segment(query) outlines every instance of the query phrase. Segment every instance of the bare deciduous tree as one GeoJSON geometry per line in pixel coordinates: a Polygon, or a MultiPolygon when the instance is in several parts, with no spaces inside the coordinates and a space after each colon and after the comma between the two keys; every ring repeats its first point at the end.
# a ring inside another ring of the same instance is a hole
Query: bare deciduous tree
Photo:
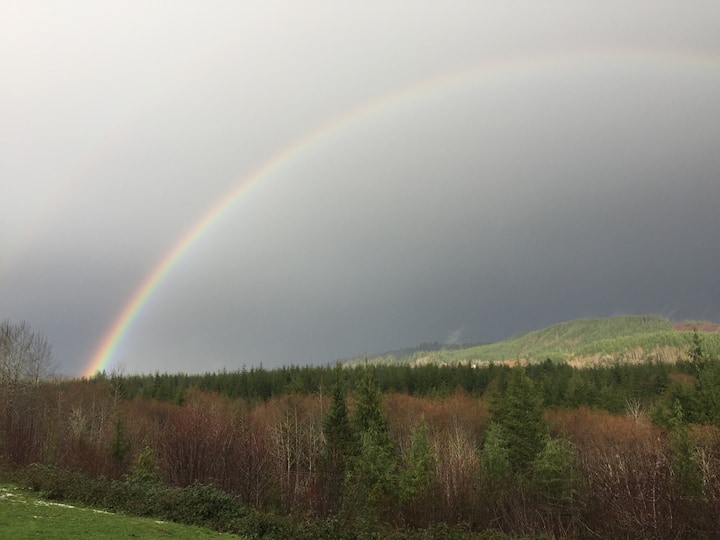
{"type": "Polygon", "coordinates": [[[5,395],[9,397],[13,394],[23,385],[32,385],[37,386],[41,379],[52,374],[53,366],[51,346],[44,336],[33,331],[28,323],[24,321],[15,324],[6,319],[0,323],[0,387],[5,395]]]}
{"type": "Polygon", "coordinates": [[[52,358],[50,346],[44,336],[34,333],[27,322],[13,323],[5,319],[0,324],[0,440],[3,444],[0,453],[9,457],[13,462],[26,464],[37,458],[41,449],[42,431],[35,415],[35,400],[40,381],[52,368],[52,358]]]}
{"type": "Polygon", "coordinates": [[[110,383],[110,390],[113,401],[113,406],[116,407],[124,394],[125,365],[121,362],[116,362],[111,370],[110,383]]]}
{"type": "Polygon", "coordinates": [[[625,408],[626,414],[632,418],[637,423],[639,422],[642,416],[645,411],[645,408],[641,400],[637,398],[625,398],[625,408]]]}

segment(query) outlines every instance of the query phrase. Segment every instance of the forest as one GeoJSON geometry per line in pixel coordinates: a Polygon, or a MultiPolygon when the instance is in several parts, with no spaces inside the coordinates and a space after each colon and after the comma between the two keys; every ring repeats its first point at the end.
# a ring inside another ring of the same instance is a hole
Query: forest
{"type": "Polygon", "coordinates": [[[37,491],[50,498],[80,502],[103,509],[196,524],[252,538],[711,538],[720,530],[720,359],[705,346],[705,333],[694,331],[686,352],[674,362],[646,361],[576,367],[557,359],[533,363],[441,364],[364,363],[240,370],[199,375],[177,374],[130,375],[100,372],[90,379],[41,378],[44,340],[17,353],[17,325],[5,322],[0,343],[0,474],[3,480],[37,491]]]}

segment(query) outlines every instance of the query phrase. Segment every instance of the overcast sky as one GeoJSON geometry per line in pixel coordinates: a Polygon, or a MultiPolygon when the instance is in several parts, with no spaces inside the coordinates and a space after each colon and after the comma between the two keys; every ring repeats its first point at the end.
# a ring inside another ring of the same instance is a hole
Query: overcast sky
{"type": "Polygon", "coordinates": [[[60,373],[80,376],[136,291],[169,252],[232,191],[249,185],[180,256],[123,334],[107,365],[131,372],[194,372],[326,362],[428,342],[488,342],[574,318],[652,312],[678,319],[720,319],[720,5],[716,2],[443,2],[191,1],[56,2],[0,0],[0,319],[26,320],[51,342],[60,373]]]}

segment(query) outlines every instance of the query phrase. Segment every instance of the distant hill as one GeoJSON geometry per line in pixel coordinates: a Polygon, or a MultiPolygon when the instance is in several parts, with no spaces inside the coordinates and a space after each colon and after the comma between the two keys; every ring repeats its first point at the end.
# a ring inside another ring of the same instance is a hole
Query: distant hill
{"type": "Polygon", "coordinates": [[[493,362],[539,362],[549,358],[554,361],[564,361],[574,365],[585,366],[623,361],[636,362],[651,360],[673,362],[680,358],[686,358],[694,328],[702,334],[707,351],[712,354],[720,353],[720,324],[703,321],[674,322],[662,317],[653,315],[636,315],[604,318],[580,319],[554,325],[541,330],[520,334],[503,341],[488,344],[444,347],[433,344],[425,349],[421,347],[404,350],[368,358],[371,363],[389,363],[400,362],[421,365],[427,363],[447,364],[468,363],[478,364],[493,362]]]}

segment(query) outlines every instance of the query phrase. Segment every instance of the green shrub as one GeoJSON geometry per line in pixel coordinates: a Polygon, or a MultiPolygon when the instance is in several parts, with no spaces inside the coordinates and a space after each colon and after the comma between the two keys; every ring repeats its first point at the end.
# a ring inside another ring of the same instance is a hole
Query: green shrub
{"type": "Polygon", "coordinates": [[[82,477],[77,473],[50,465],[32,464],[23,470],[20,475],[20,479],[25,486],[32,490],[40,493],[45,497],[52,500],[75,499],[77,494],[86,492],[90,479],[86,477],[82,477]]]}
{"type": "Polygon", "coordinates": [[[161,481],[162,476],[159,468],[156,462],[154,451],[151,447],[146,446],[137,455],[128,475],[128,480],[139,482],[152,482],[156,483],[161,481]]]}
{"type": "MultiPolygon", "coordinates": [[[[241,519],[234,522],[237,528],[234,532],[238,533],[252,539],[262,539],[273,540],[301,538],[295,526],[289,517],[266,513],[251,510],[241,519]]],[[[314,536],[306,536],[303,538],[309,538],[314,536]]]]}
{"type": "Polygon", "coordinates": [[[219,531],[228,532],[227,525],[245,514],[245,510],[233,495],[211,486],[196,483],[179,491],[179,496],[173,509],[176,515],[173,520],[202,525],[219,531]]]}
{"type": "Polygon", "coordinates": [[[185,488],[172,487],[158,482],[137,479],[143,476],[132,475],[126,480],[93,479],[81,473],[46,465],[35,465],[25,468],[18,481],[24,486],[41,493],[48,498],[58,500],[69,500],[114,511],[145,517],[149,517],[215,529],[224,532],[229,532],[247,512],[232,495],[214,487],[197,483],[185,488]]]}

